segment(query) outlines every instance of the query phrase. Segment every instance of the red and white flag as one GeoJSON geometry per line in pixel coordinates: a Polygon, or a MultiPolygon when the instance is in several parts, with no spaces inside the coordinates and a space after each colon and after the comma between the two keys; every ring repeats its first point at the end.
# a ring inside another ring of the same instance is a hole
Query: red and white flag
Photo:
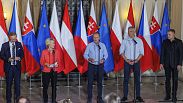
{"type": "MultiPolygon", "coordinates": [[[[4,17],[3,8],[1,0],[0,1],[0,51],[1,49],[2,44],[8,41],[7,30],[5,21],[4,17]]],[[[4,74],[4,67],[3,69],[4,65],[3,67],[4,63],[2,59],[0,59],[0,68],[1,66],[0,71],[0,78],[2,76],[3,78],[4,74]]]]}
{"type": "Polygon", "coordinates": [[[118,72],[123,68],[124,64],[124,59],[123,59],[121,55],[120,57],[119,49],[121,45],[122,41],[122,33],[120,21],[119,14],[118,6],[118,2],[116,2],[115,12],[114,14],[112,26],[110,35],[111,39],[112,48],[114,60],[114,71],[117,72],[118,72]]]}
{"type": "Polygon", "coordinates": [[[56,7],[55,1],[54,1],[52,13],[51,17],[50,26],[50,33],[51,39],[52,37],[55,41],[55,48],[59,53],[59,55],[58,55],[60,59],[60,60],[56,62],[61,62],[59,63],[60,65],[58,69],[58,72],[60,72],[64,70],[64,62],[63,55],[62,42],[61,37],[59,24],[58,19],[56,7]]]}
{"type": "Polygon", "coordinates": [[[98,30],[98,28],[96,18],[94,7],[93,0],[91,2],[91,7],[89,19],[87,30],[88,37],[88,41],[91,42],[93,41],[93,33],[97,32],[98,30]]]}
{"type": "Polygon", "coordinates": [[[128,37],[128,28],[131,26],[135,26],[135,24],[133,12],[132,0],[131,0],[128,14],[126,25],[124,33],[124,39],[128,37]]]}
{"type": "Polygon", "coordinates": [[[66,0],[66,4],[65,5],[63,18],[62,22],[61,33],[61,39],[63,46],[63,47],[64,63],[65,67],[63,71],[64,71],[65,74],[67,74],[76,68],[77,66],[76,54],[75,49],[73,37],[72,32],[70,21],[69,13],[68,8],[68,0],[66,0]]]}
{"type": "Polygon", "coordinates": [[[151,49],[152,49],[151,39],[150,34],[148,21],[147,16],[146,6],[146,2],[144,2],[144,5],[142,11],[140,23],[139,28],[138,35],[139,39],[140,37],[142,41],[144,46],[144,55],[141,59],[140,61],[141,71],[142,73],[148,70],[149,69],[153,68],[152,53],[151,49]]]}
{"type": "Polygon", "coordinates": [[[84,58],[83,54],[84,55],[85,50],[88,43],[87,39],[87,35],[86,30],[84,18],[82,4],[82,0],[80,3],[80,8],[78,14],[77,22],[76,23],[76,27],[74,35],[74,40],[76,51],[77,63],[79,72],[82,74],[88,70],[88,61],[84,58]]]}

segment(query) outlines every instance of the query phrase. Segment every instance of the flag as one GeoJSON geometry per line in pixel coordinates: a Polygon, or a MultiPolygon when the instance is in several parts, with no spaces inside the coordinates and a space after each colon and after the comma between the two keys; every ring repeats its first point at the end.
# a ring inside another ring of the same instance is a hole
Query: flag
{"type": "MultiPolygon", "coordinates": [[[[12,16],[9,29],[9,33],[12,32],[16,33],[17,37],[17,39],[20,43],[21,42],[22,45],[22,38],[20,25],[18,16],[17,9],[16,0],[14,2],[13,10],[12,15],[12,16]]],[[[25,58],[23,58],[21,62],[21,71],[24,72],[26,71],[25,62],[25,58]]]]}
{"type": "Polygon", "coordinates": [[[116,4],[113,20],[112,27],[110,33],[112,49],[113,53],[114,61],[114,70],[115,72],[119,72],[124,66],[124,61],[122,57],[119,52],[119,49],[121,45],[122,41],[122,32],[121,27],[119,14],[118,7],[118,2],[116,2],[116,4]]]}
{"type": "Polygon", "coordinates": [[[37,38],[37,42],[39,55],[41,58],[41,54],[44,49],[46,49],[46,45],[45,42],[47,38],[50,38],[50,34],[48,22],[47,17],[47,13],[45,0],[43,0],[43,2],[41,14],[40,23],[39,21],[40,24],[39,25],[37,38]]]}
{"type": "Polygon", "coordinates": [[[113,55],[112,52],[110,38],[110,32],[108,27],[108,23],[107,19],[106,10],[104,2],[103,3],[102,8],[102,12],[100,20],[100,27],[99,31],[100,37],[100,41],[105,44],[105,45],[107,49],[108,54],[108,58],[106,60],[104,64],[104,69],[106,73],[108,73],[112,71],[113,71],[114,67],[113,55]]]}
{"type": "Polygon", "coordinates": [[[70,21],[69,13],[68,8],[68,1],[66,0],[66,4],[65,5],[63,18],[62,22],[61,33],[61,40],[63,44],[63,49],[64,61],[65,69],[63,70],[65,74],[67,74],[76,68],[77,66],[76,54],[75,49],[73,37],[72,32],[70,21]]]}
{"type": "Polygon", "coordinates": [[[163,15],[161,27],[161,33],[162,41],[166,39],[167,39],[167,32],[170,28],[170,21],[168,11],[168,6],[166,0],[165,3],[163,15]]]}
{"type": "Polygon", "coordinates": [[[125,29],[124,34],[124,38],[127,38],[128,36],[128,29],[130,26],[134,26],[135,28],[135,24],[133,12],[132,0],[130,2],[130,7],[129,8],[127,20],[125,29]]]}
{"type": "Polygon", "coordinates": [[[14,2],[13,13],[12,11],[12,16],[9,29],[9,34],[11,32],[15,32],[17,36],[17,40],[22,43],[22,39],[20,25],[18,16],[17,9],[16,0],[14,2]]]}
{"type": "Polygon", "coordinates": [[[30,77],[32,75],[40,69],[39,60],[40,62],[38,51],[36,39],[35,35],[34,28],[33,24],[32,19],[30,8],[29,0],[28,0],[27,5],[27,9],[25,18],[24,23],[22,35],[22,38],[24,50],[24,54],[26,69],[26,71],[30,77]]]}
{"type": "Polygon", "coordinates": [[[89,19],[87,30],[88,42],[92,42],[93,40],[93,34],[98,31],[98,28],[96,18],[94,7],[93,0],[91,2],[91,7],[89,19]]]}
{"type": "Polygon", "coordinates": [[[162,42],[161,38],[160,27],[158,19],[158,13],[157,4],[157,0],[155,3],[154,16],[153,14],[152,19],[150,27],[150,31],[152,46],[153,63],[153,71],[156,72],[160,67],[160,60],[161,46],[162,42]]]}
{"type": "Polygon", "coordinates": [[[63,52],[61,38],[60,29],[58,19],[56,7],[55,1],[54,1],[52,13],[51,17],[50,26],[50,34],[51,38],[54,38],[55,42],[55,48],[59,53],[58,54],[59,58],[61,58],[59,62],[61,63],[59,63],[60,65],[58,69],[58,72],[60,72],[64,70],[64,65],[63,52]]]}
{"type": "MultiPolygon", "coordinates": [[[[0,51],[1,49],[2,44],[8,41],[7,31],[6,24],[4,16],[2,3],[1,0],[0,1],[0,51]]],[[[4,68],[4,63],[2,59],[0,59],[0,68],[1,66],[0,71],[0,77],[3,77],[4,75],[4,70],[3,66],[4,68]]]]}
{"type": "Polygon", "coordinates": [[[74,35],[74,41],[76,52],[77,63],[79,72],[82,74],[87,71],[88,65],[88,63],[86,59],[84,59],[83,55],[85,51],[86,47],[88,43],[87,40],[87,36],[85,24],[84,18],[82,4],[82,0],[80,3],[80,8],[78,12],[78,16],[76,24],[76,27],[74,35]]]}
{"type": "Polygon", "coordinates": [[[144,5],[142,11],[140,22],[138,34],[138,37],[141,38],[142,41],[144,46],[144,55],[141,59],[140,61],[141,71],[142,73],[149,69],[151,69],[153,67],[152,54],[152,50],[151,52],[152,47],[150,34],[148,21],[147,16],[146,6],[146,2],[144,2],[144,5]]]}

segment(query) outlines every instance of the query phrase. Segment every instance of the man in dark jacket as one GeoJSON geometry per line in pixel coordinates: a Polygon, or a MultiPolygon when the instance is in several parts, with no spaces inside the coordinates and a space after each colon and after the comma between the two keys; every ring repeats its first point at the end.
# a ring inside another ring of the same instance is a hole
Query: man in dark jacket
{"type": "Polygon", "coordinates": [[[4,68],[6,80],[6,97],[7,103],[11,103],[11,99],[12,95],[11,89],[13,81],[14,80],[15,93],[15,97],[14,100],[17,100],[19,98],[20,94],[20,86],[21,70],[21,61],[24,55],[23,50],[22,44],[21,43],[17,41],[17,35],[15,33],[11,32],[9,35],[9,40],[10,40],[9,42],[5,42],[2,46],[1,50],[0,55],[4,62],[4,68]]]}
{"type": "Polygon", "coordinates": [[[178,82],[178,71],[181,69],[183,56],[182,53],[183,53],[182,48],[183,50],[183,45],[181,40],[176,38],[175,35],[175,31],[174,29],[170,29],[167,33],[168,35],[168,39],[164,40],[162,46],[161,55],[160,68],[165,70],[165,75],[166,79],[165,81],[166,95],[165,100],[167,100],[171,99],[171,84],[170,80],[171,82],[171,76],[172,78],[172,85],[173,83],[172,92],[172,101],[177,101],[176,92],[177,94],[178,82]]]}

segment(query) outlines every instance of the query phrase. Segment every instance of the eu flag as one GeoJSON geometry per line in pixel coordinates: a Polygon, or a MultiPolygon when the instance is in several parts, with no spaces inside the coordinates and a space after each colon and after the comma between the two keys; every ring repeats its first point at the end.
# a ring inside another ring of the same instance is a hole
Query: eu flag
{"type": "Polygon", "coordinates": [[[47,12],[46,7],[46,5],[45,0],[43,0],[42,10],[41,15],[39,29],[38,31],[37,42],[39,53],[39,55],[40,57],[42,52],[45,48],[46,50],[45,40],[50,37],[49,25],[48,24],[47,15],[46,10],[47,12]]]}
{"type": "Polygon", "coordinates": [[[103,1],[102,10],[102,14],[100,20],[100,27],[99,31],[100,37],[100,41],[105,44],[106,48],[107,48],[108,56],[107,60],[105,61],[104,68],[105,72],[108,73],[112,71],[113,71],[114,67],[114,61],[113,57],[111,44],[110,39],[110,32],[108,26],[108,22],[107,18],[105,5],[103,1]]]}
{"type": "Polygon", "coordinates": [[[165,1],[164,11],[162,20],[161,29],[161,33],[162,41],[166,39],[167,39],[167,32],[170,28],[170,21],[168,11],[168,7],[166,2],[165,1]]]}

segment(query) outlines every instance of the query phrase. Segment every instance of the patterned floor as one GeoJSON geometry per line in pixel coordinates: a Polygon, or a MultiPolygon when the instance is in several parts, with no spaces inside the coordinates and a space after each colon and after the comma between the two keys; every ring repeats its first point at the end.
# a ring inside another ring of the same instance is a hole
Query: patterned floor
{"type": "MultiPolygon", "coordinates": [[[[67,87],[67,82],[65,81],[58,81],[57,92],[57,100],[60,101],[66,98],[70,98],[73,103],[86,103],[87,99],[87,88],[86,90],[87,83],[85,80],[81,80],[81,83],[82,87],[78,87],[78,80],[73,80],[68,84],[72,86],[71,87],[67,87]]],[[[143,77],[142,80],[141,90],[141,94],[146,103],[158,103],[158,101],[162,101],[165,95],[164,88],[164,77],[158,77],[157,82],[158,80],[158,84],[156,86],[154,83],[154,77],[143,77]]],[[[29,87],[30,83],[26,81],[22,81],[21,84],[21,95],[26,96],[31,100],[31,103],[42,103],[42,89],[40,86],[41,83],[39,82],[32,82],[32,89],[29,89],[29,87]]],[[[108,94],[112,92],[116,94],[120,97],[124,96],[123,95],[122,88],[123,90],[122,84],[123,78],[119,78],[119,85],[116,85],[117,81],[117,79],[113,79],[109,78],[109,79],[104,81],[103,95],[104,97],[108,94]]],[[[0,89],[0,103],[5,103],[5,82],[3,80],[2,84],[3,86],[1,87],[4,87],[0,89]]],[[[130,81],[129,86],[129,98],[128,96],[129,101],[132,101],[133,99],[133,77],[130,81]]],[[[179,81],[178,95],[178,99],[183,99],[183,82],[179,81]]],[[[96,101],[97,93],[96,95],[97,90],[96,86],[94,86],[93,95],[93,103],[96,103],[96,101]]],[[[49,94],[51,94],[50,88],[49,90],[49,94]]],[[[183,103],[183,101],[181,102],[176,102],[179,103],[183,103]]],[[[167,103],[169,102],[164,102],[167,103]]]]}

